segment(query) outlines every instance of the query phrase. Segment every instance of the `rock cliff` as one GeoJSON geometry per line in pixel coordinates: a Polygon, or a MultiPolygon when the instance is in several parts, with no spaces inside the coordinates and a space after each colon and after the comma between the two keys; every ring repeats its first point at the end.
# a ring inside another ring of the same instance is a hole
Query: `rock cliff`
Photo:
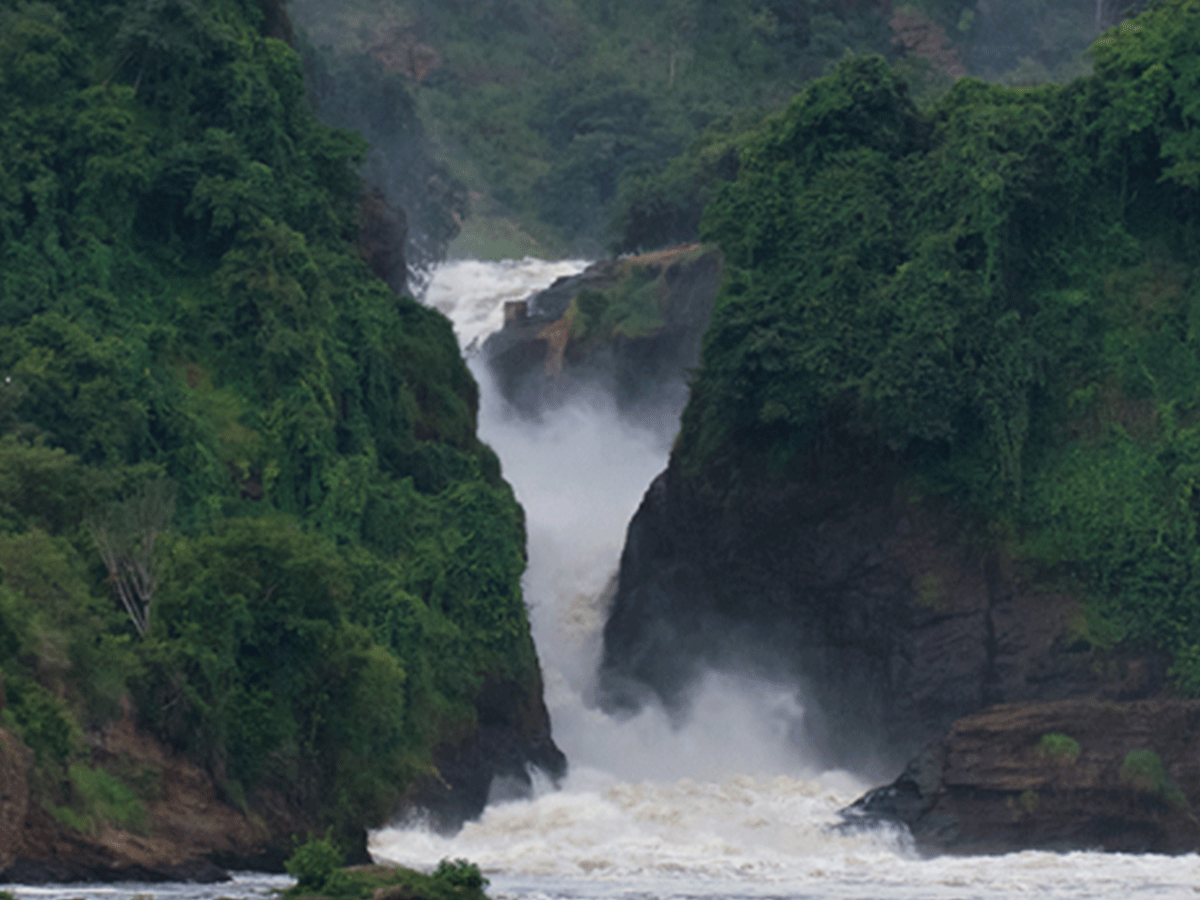
{"type": "MultiPolygon", "coordinates": [[[[293,848],[293,837],[320,830],[318,823],[302,813],[299,803],[285,792],[261,787],[236,806],[220,794],[210,774],[139,729],[129,716],[86,735],[92,764],[145,782],[146,823],[132,830],[104,821],[85,831],[71,827],[31,796],[28,779],[34,755],[15,735],[0,728],[0,883],[171,881],[219,882],[228,879],[226,868],[280,871],[293,848]]],[[[433,755],[437,773],[413,782],[397,814],[421,815],[442,831],[453,831],[482,811],[495,778],[518,787],[530,785],[529,766],[535,766],[556,779],[565,773],[567,761],[552,739],[540,681],[526,685],[490,678],[481,688],[476,701],[476,726],[447,737],[433,755]]],[[[365,844],[349,850],[352,861],[366,861],[365,844]]]]}
{"type": "Polygon", "coordinates": [[[699,245],[687,245],[649,254],[599,262],[510,308],[504,329],[490,336],[481,349],[506,399],[527,416],[561,403],[581,389],[599,389],[614,398],[619,407],[630,414],[655,416],[673,431],[685,400],[687,371],[698,363],[702,338],[722,276],[723,266],[719,250],[699,245]]]}
{"type": "Polygon", "coordinates": [[[748,450],[734,488],[715,471],[688,476],[675,458],[649,489],[629,527],[615,596],[605,631],[602,678],[609,707],[635,707],[649,691],[674,708],[686,707],[688,687],[701,667],[747,669],[801,682],[810,704],[806,720],[810,738],[827,763],[880,771],[901,764],[960,718],[997,703],[1078,698],[1135,699],[1153,696],[1163,688],[1165,661],[1151,654],[1100,653],[1081,639],[1078,600],[1064,585],[1012,562],[996,539],[964,513],[942,500],[921,496],[906,479],[904,467],[888,450],[844,436],[820,447],[786,473],[773,473],[770,461],[748,450]]]}
{"type": "Polygon", "coordinates": [[[845,812],[850,823],[879,818],[905,823],[925,850],[961,853],[1006,852],[1035,848],[1055,850],[1098,849],[1123,852],[1192,853],[1200,846],[1200,828],[1191,801],[1200,796],[1200,701],[1158,700],[1117,703],[1085,699],[1046,703],[1002,704],[955,722],[944,739],[916,758],[892,785],[872,791],[845,812]]]}
{"type": "Polygon", "coordinates": [[[0,732],[0,882],[26,883],[129,880],[148,881],[183,880],[215,883],[229,878],[221,866],[280,868],[287,844],[285,834],[300,832],[307,823],[284,805],[273,814],[268,804],[251,802],[248,808],[236,808],[219,797],[211,778],[199,768],[135,728],[127,718],[87,735],[93,764],[144,774],[146,818],[144,826],[131,830],[103,820],[84,830],[68,826],[31,795],[27,779],[34,756],[12,732],[0,732]]]}
{"type": "Polygon", "coordinates": [[[494,783],[505,784],[512,794],[525,794],[531,790],[530,767],[535,767],[556,781],[566,773],[567,759],[552,740],[549,716],[543,700],[541,677],[533,684],[525,687],[510,681],[491,679],[485,681],[476,700],[477,727],[449,737],[433,752],[437,773],[414,781],[404,796],[399,817],[420,817],[435,829],[444,832],[456,832],[465,821],[479,816],[487,802],[494,783]]]}

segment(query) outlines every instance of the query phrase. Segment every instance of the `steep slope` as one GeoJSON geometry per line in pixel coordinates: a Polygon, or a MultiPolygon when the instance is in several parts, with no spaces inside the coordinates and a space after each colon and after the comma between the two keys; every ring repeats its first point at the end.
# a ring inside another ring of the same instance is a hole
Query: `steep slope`
{"type": "MultiPolygon", "coordinates": [[[[390,290],[378,276],[394,272],[403,222],[363,193],[356,169],[366,149],[359,135],[320,126],[311,113],[281,4],[255,1],[61,3],[0,2],[0,666],[6,700],[2,725],[29,747],[29,810],[46,840],[30,841],[14,865],[37,864],[114,829],[132,846],[166,840],[159,862],[213,854],[227,862],[280,860],[294,831],[331,828],[352,854],[365,853],[365,831],[398,811],[406,786],[433,780],[455,793],[450,824],[481,810],[493,771],[525,778],[528,762],[560,774],[565,763],[552,741],[519,582],[524,566],[524,520],[492,452],[475,437],[477,391],[444,316],[390,290]],[[229,818],[266,823],[250,843],[173,842],[146,770],[105,749],[104,729],[129,718],[147,755],[187,761],[229,818]],[[498,751],[462,759],[480,741],[498,751]]],[[[96,864],[115,870],[154,861],[119,853],[96,864]]]]}
{"type": "Polygon", "coordinates": [[[927,114],[917,113],[901,81],[882,60],[853,60],[809,87],[750,141],[737,180],[718,191],[705,212],[703,231],[724,252],[726,271],[674,453],[631,524],[605,640],[604,671],[611,705],[636,705],[648,690],[684,709],[691,672],[705,665],[781,670],[810,686],[810,730],[831,762],[896,764],[958,719],[993,703],[1083,697],[1125,699],[1196,691],[1200,613],[1191,600],[1200,552],[1192,485],[1200,360],[1190,317],[1198,282],[1195,234],[1199,219],[1194,85],[1185,74],[1200,54],[1200,6],[1173,0],[1108,33],[1095,48],[1096,74],[1064,87],[1014,91],[964,79],[927,114]]]}

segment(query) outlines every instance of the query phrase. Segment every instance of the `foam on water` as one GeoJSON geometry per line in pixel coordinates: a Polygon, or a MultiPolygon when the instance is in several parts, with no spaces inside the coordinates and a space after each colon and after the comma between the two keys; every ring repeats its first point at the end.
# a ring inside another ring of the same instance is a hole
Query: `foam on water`
{"type": "MultiPolygon", "coordinates": [[[[556,739],[571,761],[570,773],[558,790],[540,780],[532,798],[495,803],[454,837],[439,836],[417,826],[384,828],[372,835],[371,851],[379,859],[430,869],[442,858],[468,858],[485,869],[497,898],[817,898],[1083,898],[1179,898],[1200,896],[1200,859],[1084,853],[921,859],[899,831],[844,832],[836,813],[869,786],[844,773],[815,771],[804,759],[804,699],[794,686],[714,672],[697,685],[689,719],[681,723],[651,705],[634,717],[617,720],[596,709],[591,697],[606,606],[606,589],[616,569],[628,521],[653,477],[665,466],[668,450],[661,436],[623,421],[605,396],[581,393],[577,402],[533,422],[513,416],[493,388],[482,364],[471,361],[481,388],[480,433],[496,450],[527,515],[530,561],[524,584],[556,739]]],[[[511,263],[451,263],[436,272],[426,298],[452,318],[465,347],[501,325],[503,301],[520,298],[581,267],[579,263],[544,264],[528,259],[511,263]]]]}
{"type": "Polygon", "coordinates": [[[453,322],[461,346],[465,349],[474,345],[503,324],[503,305],[505,301],[525,299],[533,292],[549,286],[557,278],[578,273],[587,265],[581,261],[566,261],[550,262],[527,257],[523,259],[494,262],[467,260],[453,262],[436,269],[424,293],[423,301],[447,314],[453,322]]]}

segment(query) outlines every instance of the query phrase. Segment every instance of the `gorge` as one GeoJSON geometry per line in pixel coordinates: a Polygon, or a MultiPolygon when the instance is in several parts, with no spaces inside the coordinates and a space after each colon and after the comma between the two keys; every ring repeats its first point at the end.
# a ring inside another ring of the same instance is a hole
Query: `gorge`
{"type": "MultiPolygon", "coordinates": [[[[478,860],[498,892],[511,896],[653,896],[1000,897],[1023,891],[1066,897],[1098,897],[1136,887],[1152,896],[1170,896],[1196,874],[1195,856],[1025,852],[1003,857],[949,856],[923,860],[897,830],[844,830],[839,813],[870,785],[890,776],[884,764],[865,776],[826,768],[822,727],[812,728],[810,691],[779,668],[747,667],[744,660],[700,660],[685,704],[672,710],[644,694],[641,710],[613,717],[602,710],[597,669],[602,653],[604,622],[627,516],[637,507],[640,491],[666,459],[668,447],[651,431],[624,421],[613,401],[587,394],[532,421],[506,402],[479,356],[473,364],[482,388],[481,429],[499,453],[528,515],[531,559],[526,584],[556,739],[571,762],[559,789],[536,779],[532,798],[499,791],[481,818],[448,837],[413,822],[375,832],[370,849],[376,858],[426,867],[445,857],[478,860]]],[[[459,323],[477,314],[480,286],[474,275],[485,263],[449,264],[433,281],[457,282],[461,308],[436,300],[459,323]]],[[[1026,730],[1071,728],[1086,742],[1078,723],[1062,716],[1057,725],[1034,721],[1026,730]]],[[[497,267],[500,278],[528,263],[497,267]]],[[[1176,758],[1163,746],[1166,764],[1176,758]]]]}
{"type": "Polygon", "coordinates": [[[371,856],[428,868],[444,858],[478,860],[502,897],[1000,897],[1023,891],[1083,899],[1115,890],[1170,896],[1195,882],[1200,697],[1200,393],[1196,82],[1200,12],[1195,0],[1162,0],[1099,36],[1089,75],[1078,54],[1096,35],[1090,0],[1059,19],[1076,49],[986,60],[994,4],[947,7],[689,0],[677,8],[496,0],[485,22],[459,2],[371,7],[295,1],[311,18],[295,30],[279,0],[127,0],[113,4],[0,2],[0,706],[0,872],[18,896],[102,896],[122,887],[59,888],[55,882],[152,880],[163,897],[261,896],[282,881],[227,869],[277,869],[304,834],[326,833],[357,863],[371,856]],[[439,260],[499,232],[548,256],[643,250],[599,261],[439,260]]]}

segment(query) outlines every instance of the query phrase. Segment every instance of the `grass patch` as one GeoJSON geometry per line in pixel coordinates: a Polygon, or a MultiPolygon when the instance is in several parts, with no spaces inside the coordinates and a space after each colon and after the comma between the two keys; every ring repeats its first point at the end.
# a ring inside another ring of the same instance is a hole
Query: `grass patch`
{"type": "Polygon", "coordinates": [[[82,765],[71,765],[68,770],[68,779],[71,787],[72,801],[70,806],[52,807],[48,810],[56,820],[70,828],[85,833],[93,833],[105,824],[115,824],[128,831],[143,835],[149,832],[149,820],[146,809],[136,790],[116,776],[102,769],[95,769],[82,765]]]}
{"type": "Polygon", "coordinates": [[[1038,751],[1055,762],[1069,765],[1074,764],[1081,754],[1081,749],[1079,743],[1069,736],[1061,733],[1048,733],[1043,735],[1039,742],[1038,751]]]}
{"type": "Polygon", "coordinates": [[[1120,772],[1121,781],[1139,791],[1158,796],[1175,808],[1190,810],[1190,804],[1176,782],[1166,771],[1159,755],[1153,750],[1144,749],[1131,751],[1126,754],[1120,772]]]}
{"type": "Polygon", "coordinates": [[[333,840],[326,837],[312,837],[298,848],[284,866],[298,882],[283,895],[288,898],[323,897],[333,900],[417,900],[485,900],[483,889],[488,883],[476,865],[466,860],[442,860],[435,871],[428,875],[401,867],[369,866],[346,869],[341,867],[345,855],[333,840]]]}

